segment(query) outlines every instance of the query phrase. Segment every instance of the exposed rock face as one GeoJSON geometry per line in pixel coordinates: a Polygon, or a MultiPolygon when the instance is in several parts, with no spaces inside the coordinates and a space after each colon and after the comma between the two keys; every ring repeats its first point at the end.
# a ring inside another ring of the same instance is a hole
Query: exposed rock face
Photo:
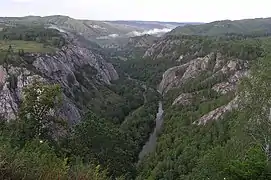
{"type": "Polygon", "coordinates": [[[30,74],[32,73],[25,68],[22,68],[10,66],[6,68],[4,68],[1,64],[0,69],[0,83],[2,88],[0,92],[0,113],[2,117],[8,120],[15,119],[22,96],[22,91],[23,87],[28,85],[32,83],[34,79],[36,79],[40,81],[44,81],[44,80],[41,76],[30,74]]]}
{"type": "MultiPolygon", "coordinates": [[[[241,78],[249,76],[248,65],[247,61],[234,58],[225,57],[220,53],[211,53],[206,56],[197,58],[187,62],[178,66],[173,67],[169,69],[163,74],[163,78],[158,88],[161,93],[166,94],[170,90],[174,88],[179,88],[187,85],[194,81],[196,85],[204,88],[208,87],[222,95],[228,94],[227,93],[236,91],[238,83],[241,78]]],[[[229,112],[238,107],[237,98],[235,98],[226,105],[220,107],[210,112],[203,116],[195,123],[198,124],[206,124],[208,121],[220,119],[225,113],[229,112]]],[[[196,89],[194,92],[192,88],[190,93],[184,93],[180,92],[180,95],[173,101],[172,105],[181,105],[185,106],[192,104],[198,92],[196,89]]],[[[183,55],[182,55],[176,60],[182,63],[183,55]]],[[[200,100],[205,101],[205,98],[200,100]]]]}
{"type": "Polygon", "coordinates": [[[137,47],[143,48],[141,47],[147,48],[151,46],[155,41],[158,38],[156,37],[151,35],[147,35],[146,33],[146,35],[134,37],[129,38],[128,46],[137,47]]]}
{"type": "MultiPolygon", "coordinates": [[[[48,83],[50,82],[39,75],[34,74],[25,68],[18,67],[14,67],[10,66],[7,71],[3,66],[0,66],[0,82],[2,89],[0,92],[0,114],[4,119],[8,120],[12,120],[16,119],[17,115],[18,109],[22,100],[23,92],[23,88],[28,85],[32,84],[35,80],[41,82],[48,83]]],[[[70,99],[65,96],[65,94],[62,94],[63,98],[62,106],[56,111],[62,118],[67,119],[69,123],[74,123],[80,120],[81,116],[76,106],[72,103],[70,99]]]]}
{"type": "Polygon", "coordinates": [[[184,105],[182,106],[190,105],[193,97],[193,94],[191,93],[183,93],[177,97],[174,101],[172,105],[184,105]]]}
{"type": "Polygon", "coordinates": [[[29,65],[30,68],[26,69],[25,67],[15,67],[11,65],[7,68],[0,66],[0,83],[1,87],[0,96],[0,114],[6,119],[16,119],[16,114],[20,105],[22,95],[22,91],[25,86],[32,83],[34,79],[48,83],[57,83],[61,85],[65,93],[62,94],[63,104],[56,112],[64,119],[68,120],[69,124],[74,124],[80,121],[83,112],[82,108],[79,108],[74,99],[79,95],[74,93],[74,88],[80,89],[87,92],[90,87],[95,88],[95,84],[110,84],[110,81],[118,79],[118,75],[112,64],[106,62],[101,55],[93,52],[75,39],[73,39],[73,43],[69,43],[53,55],[45,54],[26,54],[25,58],[34,60],[29,65]]]}
{"type": "Polygon", "coordinates": [[[206,81],[216,80],[222,77],[227,81],[220,84],[215,85],[213,89],[217,91],[222,91],[221,89],[225,90],[226,92],[230,91],[223,89],[226,87],[231,90],[235,88],[238,80],[247,74],[247,62],[239,59],[231,59],[224,57],[223,59],[220,53],[214,54],[216,53],[212,53],[204,57],[200,57],[179,66],[176,66],[169,69],[163,74],[163,78],[159,86],[159,91],[165,93],[169,90],[175,87],[179,87],[188,82],[189,81],[204,75],[206,78],[202,80],[202,82],[206,81]],[[230,76],[229,79],[225,77],[230,76]]]}
{"type": "MultiPolygon", "coordinates": [[[[62,51],[57,52],[56,55],[51,56],[45,55],[36,55],[36,59],[33,63],[33,66],[43,74],[56,80],[57,80],[63,84],[68,84],[67,79],[68,76],[72,76],[75,77],[74,72],[78,71],[82,71],[84,69],[92,69],[96,79],[101,81],[107,84],[110,84],[110,81],[118,79],[118,75],[112,64],[108,63],[99,55],[95,54],[89,50],[85,48],[75,45],[69,45],[62,48],[62,51]]],[[[75,84],[79,83],[75,79],[75,84]]]]}
{"type": "MultiPolygon", "coordinates": [[[[172,39],[168,37],[167,37],[162,40],[158,41],[158,42],[153,44],[145,53],[143,57],[145,58],[147,57],[151,57],[153,59],[164,57],[165,58],[172,58],[172,54],[171,52],[175,53],[173,52],[176,50],[176,46],[180,46],[183,42],[181,40],[177,39],[172,39]]],[[[174,58],[176,59],[177,55],[176,57],[173,57],[174,58]]]]}
{"type": "Polygon", "coordinates": [[[163,78],[159,86],[159,89],[160,91],[165,93],[172,88],[180,86],[189,80],[193,78],[195,78],[200,75],[201,72],[206,71],[209,67],[209,65],[213,58],[214,54],[211,54],[207,56],[202,58],[199,58],[192,60],[185,64],[171,68],[168,70],[163,74],[163,78]]]}
{"type": "Polygon", "coordinates": [[[203,116],[196,122],[193,123],[200,125],[204,125],[208,122],[212,120],[219,120],[217,119],[224,117],[222,116],[226,114],[224,113],[231,112],[233,110],[238,108],[238,97],[236,97],[226,105],[220,107],[214,110],[203,116]]]}
{"type": "Polygon", "coordinates": [[[249,75],[249,71],[245,70],[239,70],[241,71],[236,71],[234,75],[231,76],[227,79],[228,80],[217,84],[212,87],[213,90],[222,94],[227,94],[229,92],[233,91],[237,89],[238,82],[241,78],[246,77],[250,76],[249,75]]]}

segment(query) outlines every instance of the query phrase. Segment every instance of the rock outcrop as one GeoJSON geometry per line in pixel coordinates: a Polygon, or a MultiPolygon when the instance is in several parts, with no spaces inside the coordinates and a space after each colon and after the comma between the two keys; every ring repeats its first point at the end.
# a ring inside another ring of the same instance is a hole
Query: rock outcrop
{"type": "Polygon", "coordinates": [[[241,71],[236,71],[233,75],[228,78],[227,81],[222,82],[214,85],[214,86],[211,88],[215,91],[221,94],[227,94],[229,92],[234,91],[238,88],[237,87],[239,80],[243,78],[244,77],[248,77],[249,75],[249,71],[245,70],[239,70],[241,71]]]}
{"type": "Polygon", "coordinates": [[[236,84],[239,79],[247,75],[247,61],[236,59],[224,57],[219,53],[212,53],[204,57],[197,58],[179,66],[176,66],[169,69],[163,74],[163,78],[159,86],[159,91],[164,93],[168,92],[172,88],[180,87],[186,83],[194,79],[199,78],[203,79],[198,83],[206,83],[214,81],[221,81],[221,84],[216,84],[213,89],[217,91],[229,91],[224,88],[232,90],[236,88],[236,84]]]}
{"type": "MultiPolygon", "coordinates": [[[[241,78],[249,76],[248,63],[247,61],[235,58],[226,57],[219,53],[211,53],[206,56],[197,58],[187,62],[178,66],[173,67],[169,69],[163,74],[163,78],[159,86],[159,91],[165,94],[170,90],[174,88],[193,87],[199,87],[199,89],[190,89],[188,94],[181,91],[179,95],[173,101],[172,106],[180,105],[185,106],[191,105],[196,98],[201,98],[200,101],[206,101],[205,97],[196,96],[199,92],[200,88],[210,88],[214,91],[221,95],[225,95],[231,92],[235,92],[237,88],[238,83],[241,78]]],[[[200,125],[205,124],[209,121],[218,119],[222,117],[225,113],[229,112],[238,107],[237,97],[231,101],[227,104],[211,111],[203,116],[195,123],[200,125]]],[[[181,55],[179,59],[183,57],[181,55]]],[[[179,62],[181,63],[181,59],[179,62]]]]}
{"type": "Polygon", "coordinates": [[[177,97],[172,104],[173,106],[176,105],[181,105],[185,106],[190,105],[193,97],[193,94],[191,93],[183,93],[177,97]]]}
{"type": "MultiPolygon", "coordinates": [[[[33,62],[33,66],[40,72],[45,75],[64,84],[68,84],[67,80],[69,76],[75,77],[75,72],[80,71],[84,71],[86,69],[92,70],[94,72],[91,72],[94,78],[107,84],[110,84],[110,81],[118,79],[118,75],[112,64],[106,62],[102,57],[102,56],[94,53],[88,49],[80,46],[80,44],[70,44],[65,46],[53,56],[47,55],[33,54],[36,60],[33,62]]],[[[78,84],[77,80],[75,79],[75,84],[78,84]]]]}
{"type": "Polygon", "coordinates": [[[144,48],[142,47],[146,48],[150,47],[155,41],[156,39],[157,41],[157,37],[150,35],[147,34],[142,36],[137,36],[129,38],[129,42],[128,42],[127,46],[134,47],[139,48],[137,47],[144,48]]]}
{"type": "Polygon", "coordinates": [[[92,51],[74,37],[69,37],[72,35],[64,37],[67,39],[68,43],[55,53],[53,54],[40,54],[26,53],[23,59],[29,61],[23,63],[28,65],[26,66],[22,66],[10,65],[7,67],[0,66],[0,83],[1,87],[0,96],[0,115],[6,119],[16,119],[16,114],[21,103],[22,91],[25,86],[32,83],[34,79],[48,83],[57,83],[61,85],[64,92],[62,95],[63,102],[61,107],[55,111],[70,123],[68,124],[76,124],[81,118],[82,113],[84,113],[84,105],[80,104],[80,109],[75,99],[82,95],[75,92],[74,89],[78,89],[82,92],[89,93],[89,88],[96,88],[96,85],[109,85],[112,80],[118,79],[118,75],[112,64],[106,62],[101,55],[92,51]]]}
{"type": "Polygon", "coordinates": [[[181,46],[183,42],[182,40],[178,39],[173,39],[170,37],[166,37],[161,40],[153,44],[145,53],[143,57],[146,58],[146,57],[150,57],[153,59],[162,58],[160,57],[167,58],[171,58],[176,59],[178,58],[172,55],[176,54],[177,55],[176,51],[176,47],[181,46]]]}
{"type": "Polygon", "coordinates": [[[221,118],[227,113],[233,111],[233,110],[238,108],[238,97],[235,97],[234,99],[227,104],[216,109],[208,113],[201,117],[198,121],[194,122],[194,124],[203,125],[204,125],[208,122],[213,120],[217,120],[221,118]]]}

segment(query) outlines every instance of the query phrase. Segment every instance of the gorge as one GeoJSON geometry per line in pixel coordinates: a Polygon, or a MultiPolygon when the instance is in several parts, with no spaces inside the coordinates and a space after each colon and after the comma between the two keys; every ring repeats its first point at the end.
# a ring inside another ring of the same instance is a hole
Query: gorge
{"type": "Polygon", "coordinates": [[[143,147],[139,155],[139,164],[141,159],[142,160],[144,157],[145,156],[154,151],[156,146],[157,141],[157,137],[161,131],[162,126],[163,122],[163,112],[164,112],[162,103],[163,102],[159,101],[159,105],[158,110],[156,116],[155,123],[155,125],[154,129],[145,145],[143,147]]]}
{"type": "Polygon", "coordinates": [[[18,18],[0,18],[0,64],[0,179],[45,179],[138,180],[190,180],[213,179],[271,179],[270,158],[270,141],[271,137],[270,116],[270,88],[271,56],[270,19],[256,19],[236,21],[219,21],[205,24],[189,25],[174,23],[130,21],[101,21],[79,20],[64,16],[32,17],[18,18]],[[156,28],[163,29],[170,25],[177,28],[160,36],[145,35],[131,37],[125,35],[135,32],[144,33],[156,28]],[[99,38],[112,35],[109,39],[99,38]]]}

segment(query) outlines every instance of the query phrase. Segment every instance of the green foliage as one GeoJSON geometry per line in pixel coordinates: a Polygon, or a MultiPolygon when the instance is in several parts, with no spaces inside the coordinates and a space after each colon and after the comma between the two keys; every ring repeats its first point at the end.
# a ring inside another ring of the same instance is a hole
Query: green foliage
{"type": "MultiPolygon", "coordinates": [[[[141,103],[143,96],[146,98],[144,104],[140,107],[138,107],[139,104],[132,108],[137,108],[129,114],[122,123],[120,127],[105,119],[90,112],[85,118],[84,121],[76,126],[71,136],[65,144],[68,152],[73,156],[79,156],[83,158],[84,162],[94,162],[101,165],[101,167],[108,170],[109,174],[115,177],[123,175],[129,179],[135,176],[135,168],[134,164],[138,161],[138,155],[152,130],[154,123],[155,115],[157,110],[158,100],[159,97],[156,92],[149,90],[143,94],[139,94],[140,96],[138,103],[141,103]]],[[[127,99],[127,105],[138,97],[132,97],[131,93],[141,92],[143,90],[129,81],[127,81],[126,89],[121,86],[113,86],[112,89],[127,99]],[[136,87],[131,92],[129,85],[136,87]]]]}
{"type": "Polygon", "coordinates": [[[232,34],[236,34],[252,36],[269,36],[271,32],[270,23],[270,18],[264,18],[266,19],[260,18],[256,19],[249,19],[232,21],[228,20],[221,21],[217,21],[205,24],[199,25],[190,25],[182,27],[178,27],[171,32],[169,33],[173,34],[177,34],[198,35],[208,35],[212,36],[232,34]]]}
{"type": "Polygon", "coordinates": [[[132,149],[129,149],[129,145],[124,139],[124,135],[112,124],[104,119],[99,118],[93,114],[89,113],[83,122],[75,127],[74,131],[68,141],[69,143],[68,147],[71,151],[71,155],[79,156],[83,158],[85,162],[94,162],[104,167],[102,168],[108,168],[109,173],[115,176],[127,173],[133,169],[133,157],[131,154],[132,149]]]}
{"type": "Polygon", "coordinates": [[[9,84],[9,86],[8,84],[9,89],[16,89],[17,87],[17,83],[18,81],[17,76],[16,76],[13,74],[10,76],[9,77],[7,80],[9,84]]]}
{"type": "Polygon", "coordinates": [[[142,81],[146,82],[147,84],[156,88],[156,85],[159,84],[159,83],[162,78],[162,74],[169,68],[177,64],[176,63],[175,61],[163,60],[157,60],[155,61],[151,59],[143,59],[139,58],[137,59],[133,59],[126,61],[115,61],[114,64],[123,71],[127,73],[133,78],[142,81]]]}
{"type": "Polygon", "coordinates": [[[21,26],[10,27],[6,27],[1,31],[0,32],[0,37],[6,42],[10,41],[11,40],[30,41],[35,41],[41,43],[49,44],[54,45],[52,44],[59,45],[63,45],[63,38],[61,38],[59,31],[54,29],[48,28],[43,27],[45,26],[31,26],[19,25],[21,26]],[[58,42],[55,44],[56,40],[58,42]]]}
{"type": "Polygon", "coordinates": [[[226,171],[228,173],[228,177],[230,177],[230,179],[263,179],[268,178],[262,173],[265,173],[265,167],[266,169],[268,159],[267,158],[263,151],[262,151],[260,146],[257,147],[251,148],[250,148],[243,159],[233,160],[230,163],[226,171]]]}
{"type": "Polygon", "coordinates": [[[77,179],[90,180],[88,179],[99,180],[105,180],[110,179],[106,176],[106,172],[102,170],[99,166],[95,166],[90,164],[84,164],[80,161],[77,161],[73,164],[68,164],[67,158],[58,157],[56,154],[54,149],[50,147],[48,143],[44,142],[41,143],[40,140],[34,139],[26,143],[21,149],[13,148],[9,141],[1,136],[0,145],[0,162],[1,160],[0,169],[0,178],[8,180],[11,179],[26,179],[33,180],[64,179],[62,180],[70,179],[72,180],[77,179]]]}
{"type": "Polygon", "coordinates": [[[44,139],[48,139],[52,134],[52,126],[59,122],[52,114],[54,108],[55,108],[60,104],[61,100],[61,90],[59,85],[45,85],[39,82],[35,82],[29,86],[24,89],[24,100],[20,108],[19,114],[19,118],[20,118],[18,123],[20,128],[20,135],[21,133],[20,139],[27,140],[35,138],[44,139]]]}
{"type": "Polygon", "coordinates": [[[0,42],[0,47],[1,45],[0,51],[3,52],[7,51],[11,46],[12,48],[14,53],[18,53],[19,56],[22,57],[28,52],[34,52],[48,53],[55,52],[56,48],[60,48],[66,44],[65,40],[60,34],[58,30],[46,28],[43,26],[29,26],[19,25],[21,26],[11,27],[6,27],[1,31],[0,32],[0,37],[2,37],[2,40],[0,42]]]}
{"type": "Polygon", "coordinates": [[[70,173],[67,179],[72,180],[105,180],[110,179],[106,176],[107,172],[103,170],[102,170],[100,166],[99,165],[97,166],[89,164],[84,164],[80,161],[76,161],[76,163],[71,167],[70,172],[70,173]]]}
{"type": "MultiPolygon", "coordinates": [[[[209,122],[204,126],[192,125],[198,118],[216,108],[226,104],[232,99],[234,94],[229,94],[222,96],[212,91],[209,86],[202,86],[206,89],[196,88],[200,86],[200,81],[192,82],[183,85],[187,88],[176,89],[168,92],[165,99],[168,104],[167,106],[164,126],[164,130],[159,140],[155,153],[150,155],[139,167],[139,174],[137,179],[223,179],[271,179],[270,156],[270,122],[270,83],[270,55],[253,62],[256,62],[252,69],[251,77],[243,80],[238,92],[239,97],[246,97],[240,105],[242,108],[228,114],[221,119],[214,122],[209,122]],[[193,92],[190,106],[171,106],[172,101],[182,92],[193,92]]],[[[270,53],[266,50],[266,54],[270,53]]],[[[211,81],[206,84],[213,83],[211,81]]]]}
{"type": "MultiPolygon", "coordinates": [[[[85,179],[104,180],[109,179],[106,175],[107,173],[98,166],[89,161],[88,161],[83,164],[81,160],[72,161],[72,157],[67,155],[63,148],[66,146],[60,147],[61,142],[54,139],[52,137],[55,132],[51,131],[58,121],[50,113],[59,104],[60,100],[59,94],[61,93],[59,85],[48,85],[35,82],[34,84],[27,87],[24,91],[24,99],[19,112],[17,121],[7,122],[9,123],[2,122],[0,126],[0,169],[1,179],[54,179],[85,179]]],[[[81,141],[81,145],[83,145],[84,141],[81,141]]],[[[81,153],[79,151],[73,155],[81,153]]],[[[64,127],[62,123],[60,127],[64,127]]],[[[121,156],[113,156],[116,157],[123,157],[121,156]]],[[[92,134],[94,138],[96,136],[92,134]]],[[[83,154],[82,157],[86,157],[83,154]]]]}
{"type": "Polygon", "coordinates": [[[142,106],[136,110],[132,112],[129,116],[127,116],[125,120],[122,124],[120,128],[127,136],[131,142],[135,145],[134,150],[134,156],[136,157],[139,153],[147,140],[155,125],[155,120],[158,107],[159,96],[152,92],[148,95],[147,93],[147,102],[142,106]]]}
{"type": "MultiPolygon", "coordinates": [[[[177,65],[184,64],[189,61],[195,58],[200,57],[206,56],[210,53],[220,52],[223,56],[231,58],[233,57],[245,60],[253,60],[258,57],[263,55],[264,50],[262,44],[270,41],[269,39],[253,38],[240,38],[230,37],[226,39],[213,37],[195,36],[181,35],[179,36],[169,35],[161,39],[161,47],[156,49],[150,57],[146,58],[140,58],[130,59],[126,61],[118,60],[111,61],[120,71],[130,75],[133,78],[143,81],[152,86],[155,87],[159,84],[162,78],[163,73],[168,69],[172,67],[177,65]],[[165,43],[172,41],[180,41],[180,43],[172,46],[165,43]],[[168,49],[165,51],[160,48],[164,46],[168,49]],[[177,61],[181,55],[183,60],[177,61]]],[[[203,82],[195,87],[187,85],[182,87],[187,89],[186,91],[193,89],[202,89],[212,85],[210,82],[203,82]]],[[[227,78],[220,74],[221,77],[215,77],[211,80],[213,84],[217,81],[216,80],[220,81],[227,78]]],[[[213,74],[211,71],[208,75],[213,74]]],[[[204,78],[204,75],[201,77],[204,78]]]]}
{"type": "MultiPolygon", "coordinates": [[[[108,52],[111,60],[121,55],[132,59],[125,61],[117,60],[113,63],[117,68],[122,78],[107,86],[92,81],[97,73],[95,69],[89,68],[78,69],[74,76],[66,77],[70,87],[73,91],[74,99],[81,111],[92,110],[84,118],[82,122],[68,130],[69,135],[60,139],[53,138],[58,126],[61,121],[53,115],[54,110],[60,103],[61,88],[57,85],[48,85],[35,83],[24,90],[24,95],[17,121],[0,124],[0,170],[2,179],[91,179],[95,180],[116,179],[196,179],[271,179],[270,154],[271,129],[269,119],[271,102],[270,83],[270,57],[265,54],[270,53],[270,40],[261,30],[249,35],[243,34],[235,34],[235,31],[243,32],[242,27],[234,22],[226,22],[229,33],[218,37],[208,37],[189,35],[176,36],[172,35],[164,37],[161,41],[166,47],[155,51],[151,57],[145,59],[139,58],[143,51],[108,52]],[[159,83],[165,70],[173,66],[183,64],[194,58],[201,57],[213,52],[215,60],[217,51],[227,58],[239,58],[253,63],[257,57],[261,57],[252,70],[252,76],[243,81],[238,93],[239,97],[245,97],[240,109],[225,115],[216,121],[208,122],[204,127],[195,124],[199,118],[213,110],[230,102],[237,94],[231,93],[222,95],[212,90],[212,86],[226,80],[230,74],[216,73],[212,71],[213,61],[209,64],[210,68],[201,74],[199,78],[195,78],[178,88],[170,90],[164,97],[165,111],[163,132],[159,136],[156,151],[145,158],[139,166],[136,174],[136,165],[139,153],[152,131],[160,97],[151,87],[156,87],[159,83]],[[182,93],[191,93],[192,97],[190,105],[178,105],[172,106],[172,102],[182,93]],[[79,81],[82,87],[74,86],[75,80],[79,81]],[[173,45],[168,46],[167,42],[180,42],[173,45]],[[184,57],[179,59],[180,55],[184,57]]],[[[21,59],[25,58],[25,52],[38,52],[42,45],[45,49],[52,46],[61,47],[67,42],[59,36],[59,31],[34,26],[30,28],[23,26],[19,28],[5,28],[0,33],[3,37],[4,50],[0,53],[6,68],[8,63],[16,61],[19,65],[21,59]],[[18,50],[18,56],[13,56],[18,50]]],[[[211,27],[207,24],[199,27],[193,26],[183,27],[188,34],[219,34],[225,31],[218,26],[211,27]]],[[[8,80],[10,89],[16,89],[17,78],[12,76],[8,80]]],[[[224,25],[225,22],[216,22],[211,25],[224,25]]],[[[251,25],[253,29],[259,25],[251,25]]],[[[101,50],[96,47],[95,52],[101,50]]],[[[64,128],[62,123],[59,128],[64,128]]],[[[84,42],[86,46],[91,45],[84,42]]]]}
{"type": "MultiPolygon", "coordinates": [[[[115,112],[122,111],[122,113],[119,113],[118,119],[122,122],[125,118],[125,117],[129,115],[129,113],[138,108],[144,104],[144,97],[143,95],[145,90],[144,89],[138,82],[127,79],[120,79],[118,80],[113,82],[112,86],[110,86],[110,89],[117,94],[122,97],[123,97],[123,100],[116,104],[115,104],[117,108],[116,108],[115,112]]],[[[107,113],[109,112],[104,112],[107,113]]]]}
{"type": "Polygon", "coordinates": [[[0,51],[4,51],[8,50],[8,48],[10,45],[13,49],[15,53],[18,53],[18,55],[23,57],[25,53],[25,52],[36,53],[46,53],[55,52],[55,48],[51,47],[47,47],[43,44],[39,42],[31,41],[16,40],[12,40],[7,42],[1,41],[0,42],[0,47],[1,45],[0,51]],[[23,54],[22,52],[23,50],[23,54]]]}
{"type": "Polygon", "coordinates": [[[58,158],[54,152],[54,150],[46,143],[41,143],[37,140],[33,139],[32,141],[26,143],[22,149],[15,149],[10,145],[8,141],[3,140],[1,136],[0,157],[1,165],[1,179],[34,179],[32,180],[41,179],[63,179],[66,177],[68,168],[66,160],[58,158]]]}

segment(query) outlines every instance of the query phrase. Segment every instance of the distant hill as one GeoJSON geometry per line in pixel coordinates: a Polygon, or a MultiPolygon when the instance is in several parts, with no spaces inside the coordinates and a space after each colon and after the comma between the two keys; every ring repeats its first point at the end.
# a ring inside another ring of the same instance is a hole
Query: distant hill
{"type": "Polygon", "coordinates": [[[270,34],[271,32],[271,18],[258,18],[256,19],[248,19],[232,21],[230,20],[217,21],[205,24],[197,25],[189,25],[181,27],[181,26],[176,28],[168,34],[176,34],[197,35],[208,35],[212,36],[219,35],[227,33],[246,34],[270,34]]]}
{"type": "Polygon", "coordinates": [[[79,34],[92,41],[97,43],[102,46],[111,47],[118,47],[122,44],[127,43],[130,37],[141,36],[147,34],[159,37],[169,32],[173,29],[179,26],[184,26],[188,24],[195,24],[193,23],[188,23],[170,22],[148,21],[108,21],[86,20],[80,20],[71,18],[71,17],[59,15],[55,15],[51,16],[47,16],[43,17],[37,16],[15,17],[0,17],[0,28],[4,26],[16,26],[20,25],[27,26],[35,26],[40,25],[45,26],[56,29],[63,32],[67,31],[72,32],[79,34]]]}
{"type": "Polygon", "coordinates": [[[203,23],[193,22],[171,22],[153,21],[129,21],[122,20],[118,21],[109,21],[107,22],[118,24],[124,25],[128,25],[136,27],[140,27],[144,29],[151,29],[155,28],[159,29],[166,28],[170,28],[180,26],[190,25],[192,24],[194,25],[201,24],[203,23]]]}
{"type": "Polygon", "coordinates": [[[0,17],[0,25],[36,25],[41,24],[52,25],[56,26],[61,29],[71,31],[71,30],[81,34],[89,38],[98,38],[102,39],[109,38],[115,38],[121,36],[134,36],[146,34],[151,33],[153,34],[162,32],[165,33],[179,26],[183,26],[187,24],[194,24],[192,23],[166,22],[150,21],[107,21],[85,20],[80,20],[71,18],[67,16],[57,15],[47,16],[43,17],[37,16],[15,17],[0,17]],[[155,30],[156,31],[150,31],[155,30]]]}

